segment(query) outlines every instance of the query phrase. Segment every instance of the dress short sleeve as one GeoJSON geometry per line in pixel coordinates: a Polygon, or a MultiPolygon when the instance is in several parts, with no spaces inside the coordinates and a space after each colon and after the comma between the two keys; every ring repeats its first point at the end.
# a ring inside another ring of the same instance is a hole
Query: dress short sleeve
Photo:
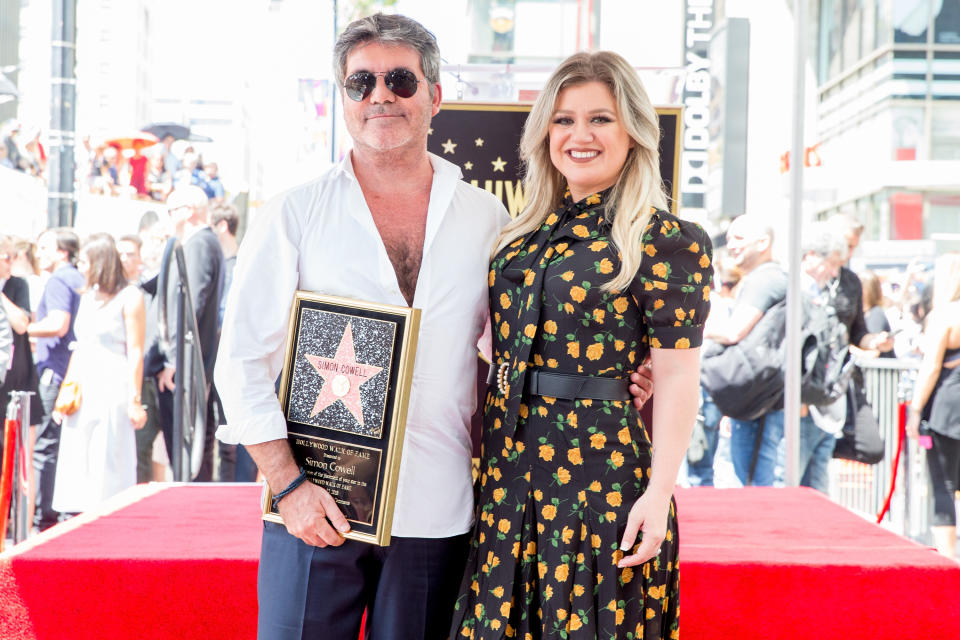
{"type": "Polygon", "coordinates": [[[713,277],[711,240],[699,224],[679,219],[664,211],[656,211],[644,235],[644,254],[642,263],[630,287],[630,291],[643,314],[649,346],[653,348],[676,349],[699,347],[702,343],[703,327],[710,309],[710,290],[713,277]]]}

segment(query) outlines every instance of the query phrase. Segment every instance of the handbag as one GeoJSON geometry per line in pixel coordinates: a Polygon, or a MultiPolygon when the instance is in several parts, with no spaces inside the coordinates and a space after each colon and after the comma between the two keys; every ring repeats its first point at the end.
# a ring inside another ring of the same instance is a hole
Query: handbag
{"type": "Polygon", "coordinates": [[[64,416],[73,414],[80,408],[82,397],[80,385],[78,381],[67,381],[62,384],[55,402],[54,410],[64,416]]]}
{"type": "Polygon", "coordinates": [[[784,361],[784,352],[783,348],[786,312],[785,300],[768,309],[747,335],[740,342],[726,346],[708,341],[704,342],[701,364],[701,384],[723,415],[740,420],[754,420],[769,412],[783,407],[784,383],[783,365],[784,361]]]}
{"type": "Polygon", "coordinates": [[[880,435],[878,420],[866,399],[866,394],[858,376],[854,376],[849,382],[847,392],[847,418],[843,428],[842,436],[836,442],[833,457],[869,464],[876,464],[883,460],[885,452],[885,443],[880,435]]]}

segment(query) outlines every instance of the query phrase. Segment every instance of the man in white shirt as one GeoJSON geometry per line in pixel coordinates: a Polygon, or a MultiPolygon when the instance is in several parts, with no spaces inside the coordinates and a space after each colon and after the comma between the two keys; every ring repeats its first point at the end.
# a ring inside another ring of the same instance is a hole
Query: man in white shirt
{"type": "Polygon", "coordinates": [[[496,197],[461,181],[459,168],[425,151],[430,121],[440,107],[439,52],[434,37],[419,24],[402,16],[375,15],[349,24],[334,48],[335,71],[344,101],[344,117],[355,147],[345,159],[316,180],[274,198],[255,221],[240,250],[228,299],[215,377],[228,421],[216,434],[225,443],[245,445],[276,495],[289,486],[300,474],[287,441],[287,426],[274,390],[282,362],[289,310],[296,289],[419,308],[422,315],[390,547],[383,548],[342,538],[349,525],[331,496],[319,486],[305,481],[277,504],[286,526],[265,522],[259,576],[259,638],[356,638],[365,606],[373,638],[445,638],[463,569],[473,509],[469,420],[475,406],[476,342],[486,322],[489,249],[508,215],[496,197]]]}

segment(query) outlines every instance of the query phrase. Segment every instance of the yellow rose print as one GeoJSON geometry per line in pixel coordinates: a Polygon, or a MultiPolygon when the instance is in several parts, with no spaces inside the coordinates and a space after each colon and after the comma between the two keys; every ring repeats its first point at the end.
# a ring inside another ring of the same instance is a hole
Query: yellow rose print
{"type": "Polygon", "coordinates": [[[598,240],[593,242],[589,245],[589,249],[594,252],[598,252],[606,248],[608,245],[607,241],[598,240]]]}
{"type": "Polygon", "coordinates": [[[590,438],[591,447],[598,449],[602,449],[606,441],[606,436],[602,432],[598,432],[591,435],[590,438]]]}
{"type": "Polygon", "coordinates": [[[589,360],[598,360],[603,354],[603,344],[599,343],[594,343],[587,348],[586,355],[589,360]]]}
{"type": "Polygon", "coordinates": [[[690,343],[689,339],[685,338],[681,338],[675,341],[675,349],[690,349],[690,343]]]}
{"type": "Polygon", "coordinates": [[[579,358],[579,342],[572,341],[567,343],[567,355],[568,355],[574,358],[579,358]]]}
{"type": "Polygon", "coordinates": [[[586,296],[586,290],[579,286],[573,286],[570,290],[570,297],[575,301],[579,303],[583,302],[586,296]]]}
{"type": "Polygon", "coordinates": [[[569,573],[569,568],[565,563],[556,567],[554,573],[554,577],[556,581],[561,583],[565,581],[569,573]]]}
{"type": "Polygon", "coordinates": [[[660,262],[655,264],[651,268],[653,274],[661,278],[667,278],[667,266],[664,262],[660,262]]]}

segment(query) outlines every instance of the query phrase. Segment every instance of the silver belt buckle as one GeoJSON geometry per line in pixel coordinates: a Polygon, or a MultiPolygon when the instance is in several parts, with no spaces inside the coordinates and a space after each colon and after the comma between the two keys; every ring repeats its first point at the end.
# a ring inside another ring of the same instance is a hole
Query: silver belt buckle
{"type": "Polygon", "coordinates": [[[507,391],[507,375],[509,368],[509,364],[506,362],[502,362],[499,366],[497,373],[497,387],[501,394],[506,395],[507,391]]]}

